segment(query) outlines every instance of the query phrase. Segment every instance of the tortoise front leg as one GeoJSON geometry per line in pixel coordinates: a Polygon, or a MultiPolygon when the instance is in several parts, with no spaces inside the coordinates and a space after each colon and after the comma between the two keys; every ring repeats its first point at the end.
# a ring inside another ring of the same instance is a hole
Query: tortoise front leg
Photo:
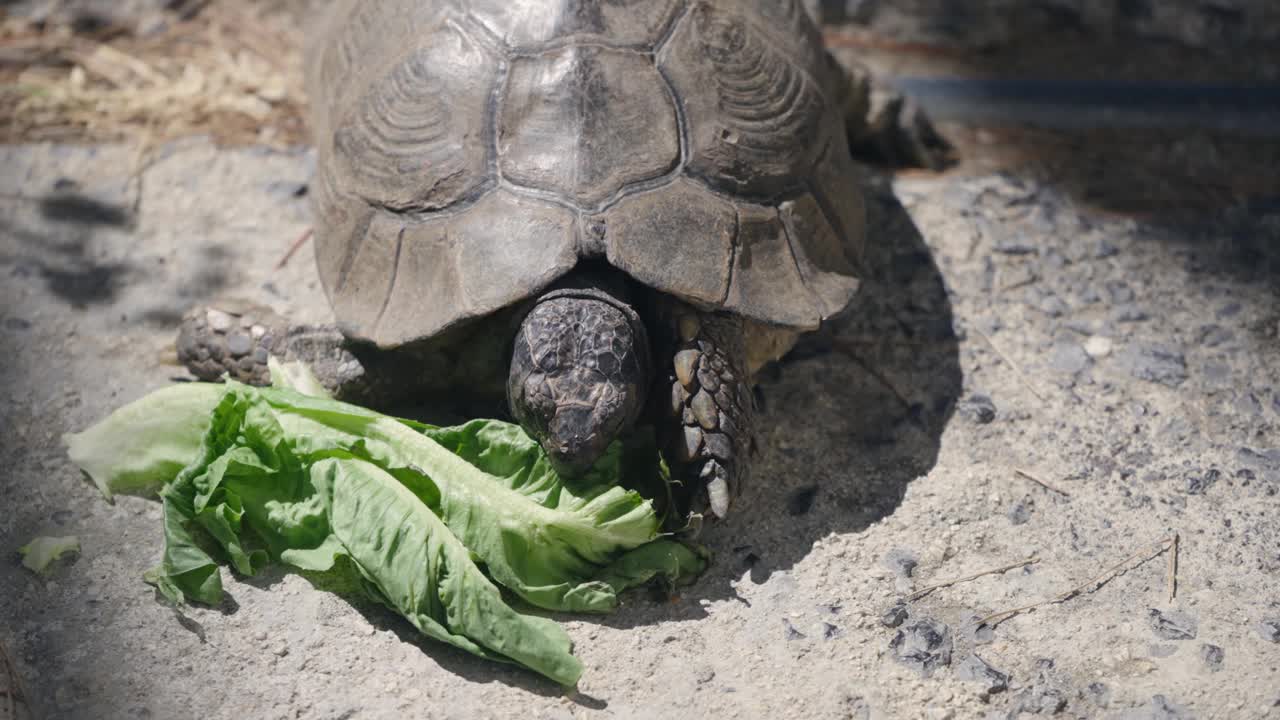
{"type": "Polygon", "coordinates": [[[306,363],[326,389],[341,399],[356,402],[371,402],[378,399],[379,389],[362,361],[354,354],[340,331],[334,326],[292,326],[269,308],[234,302],[226,302],[214,307],[197,307],[186,313],[180,326],[177,342],[178,359],[199,380],[214,382],[226,377],[251,385],[265,386],[270,383],[268,358],[272,356],[285,361],[300,360],[306,363]]]}
{"type": "Polygon", "coordinates": [[[730,506],[746,482],[749,444],[752,430],[751,397],[748,382],[743,319],[737,316],[701,311],[671,300],[661,313],[670,326],[671,348],[665,374],[660,376],[659,401],[667,404],[658,423],[659,440],[674,480],[678,481],[677,500],[693,514],[706,508],[718,518],[725,518],[730,506]]]}

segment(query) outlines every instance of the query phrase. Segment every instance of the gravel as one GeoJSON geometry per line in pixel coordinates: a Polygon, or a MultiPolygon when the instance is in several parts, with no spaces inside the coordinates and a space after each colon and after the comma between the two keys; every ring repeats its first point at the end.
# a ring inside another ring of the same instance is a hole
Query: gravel
{"type": "Polygon", "coordinates": [[[898,631],[890,643],[890,649],[895,659],[903,665],[916,671],[923,678],[929,678],[938,670],[951,664],[952,642],[950,629],[944,623],[925,618],[914,622],[898,631]]]}

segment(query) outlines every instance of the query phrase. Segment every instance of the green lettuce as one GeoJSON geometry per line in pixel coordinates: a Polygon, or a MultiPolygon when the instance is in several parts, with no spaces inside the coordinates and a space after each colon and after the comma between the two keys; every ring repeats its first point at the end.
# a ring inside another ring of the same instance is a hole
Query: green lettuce
{"type": "Polygon", "coordinates": [[[517,662],[568,686],[583,672],[562,629],[552,621],[516,612],[504,600],[500,585],[531,605],[554,611],[606,612],[616,607],[620,591],[657,578],[676,584],[693,578],[706,566],[702,552],[663,536],[653,503],[634,489],[659,476],[654,452],[633,452],[617,443],[585,478],[569,484],[554,472],[538,445],[517,426],[488,419],[443,429],[387,416],[328,398],[309,373],[274,374],[280,387],[185,384],[154,393],[122,409],[86,432],[66,438],[72,459],[92,476],[103,492],[146,492],[162,482],[165,547],[161,566],[147,576],[170,600],[217,603],[223,594],[218,559],[247,576],[276,560],[305,570],[330,571],[340,558],[355,568],[374,597],[392,607],[426,635],[486,658],[517,662]],[[145,426],[151,438],[136,438],[134,426],[145,426]],[[154,419],[158,412],[170,416],[167,425],[154,419]]]}

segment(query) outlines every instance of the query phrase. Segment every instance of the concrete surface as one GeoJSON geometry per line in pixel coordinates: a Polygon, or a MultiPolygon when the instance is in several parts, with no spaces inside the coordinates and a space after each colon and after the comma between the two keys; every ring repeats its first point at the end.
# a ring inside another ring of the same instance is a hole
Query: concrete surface
{"type": "Polygon", "coordinates": [[[256,579],[225,577],[230,599],[218,608],[168,609],[140,579],[162,549],[158,503],[131,497],[109,506],[68,462],[58,439],[184,372],[164,362],[180,312],[195,303],[230,295],[266,302],[300,321],[322,320],[327,314],[307,249],[279,272],[272,268],[307,223],[308,154],[217,149],[197,138],[168,146],[146,163],[129,147],[15,146],[0,152],[0,631],[28,691],[34,716],[77,718],[643,718],[660,717],[966,718],[971,717],[1280,718],[1280,204],[1264,199],[1205,212],[1128,217],[1095,209],[1046,177],[964,171],[868,180],[874,242],[864,298],[847,321],[807,342],[764,379],[761,454],[737,516],[703,535],[718,557],[710,572],[672,603],[637,593],[609,618],[563,617],[587,670],[578,693],[569,695],[523,671],[486,663],[416,638],[407,624],[326,578],[271,571],[256,579]],[[1181,537],[1177,599],[1168,599],[1166,556],[1138,563],[1077,597],[980,629],[973,619],[1057,596],[1175,532],[1181,537]],[[82,555],[39,578],[21,567],[15,550],[36,535],[79,535],[82,555]],[[913,591],[1032,557],[1039,563],[944,588],[895,609],[913,591]],[[1014,474],[1024,469],[1060,493],[1014,474]]]}

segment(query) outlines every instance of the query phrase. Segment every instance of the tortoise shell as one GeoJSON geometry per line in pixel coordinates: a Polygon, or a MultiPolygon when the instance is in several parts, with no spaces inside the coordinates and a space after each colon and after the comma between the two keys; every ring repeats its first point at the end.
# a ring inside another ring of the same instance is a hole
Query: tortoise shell
{"type": "Polygon", "coordinates": [[[313,128],[318,148],[316,249],[320,275],[344,332],[387,348],[415,342],[536,295],[584,259],[601,258],[638,281],[706,309],[723,309],[781,329],[810,330],[846,307],[859,286],[853,268],[864,237],[863,205],[849,155],[841,110],[842,78],[798,0],[339,0],[324,19],[308,63],[313,128]]]}

